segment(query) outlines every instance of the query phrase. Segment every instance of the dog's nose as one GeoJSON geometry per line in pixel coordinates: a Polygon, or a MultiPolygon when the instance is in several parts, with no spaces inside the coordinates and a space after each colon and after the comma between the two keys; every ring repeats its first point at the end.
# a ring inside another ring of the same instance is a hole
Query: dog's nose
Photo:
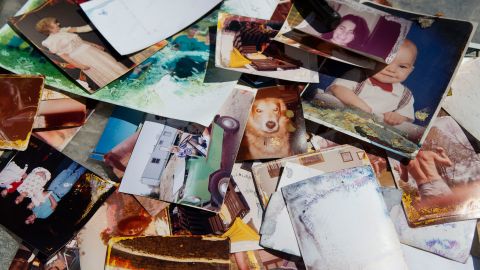
{"type": "Polygon", "coordinates": [[[270,129],[271,129],[275,128],[276,124],[274,121],[268,121],[267,123],[266,121],[266,126],[270,129]]]}

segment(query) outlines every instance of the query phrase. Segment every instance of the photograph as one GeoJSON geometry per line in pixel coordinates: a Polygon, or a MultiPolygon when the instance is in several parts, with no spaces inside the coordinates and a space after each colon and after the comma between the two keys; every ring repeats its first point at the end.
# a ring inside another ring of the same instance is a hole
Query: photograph
{"type": "Polygon", "coordinates": [[[107,247],[109,240],[114,237],[147,236],[170,235],[170,227],[168,213],[168,209],[164,209],[152,217],[132,195],[124,194],[117,191],[110,196],[85,226],[79,232],[76,237],[79,243],[80,257],[80,261],[83,269],[102,269],[105,263],[107,247]]]}
{"type": "Polygon", "coordinates": [[[114,185],[113,182],[102,179],[85,168],[48,145],[32,136],[27,151],[11,153],[8,161],[0,173],[1,184],[0,215],[11,217],[0,221],[5,228],[24,241],[27,246],[36,249],[47,258],[54,254],[69,241],[90,218],[111,192],[114,185]]]}
{"type": "Polygon", "coordinates": [[[78,97],[73,98],[62,93],[50,89],[44,88],[42,92],[42,97],[38,107],[37,115],[36,113],[33,129],[56,129],[82,126],[85,122],[87,117],[92,109],[92,102],[88,101],[84,98],[78,97]]]}
{"type": "Polygon", "coordinates": [[[464,264],[468,260],[476,232],[477,221],[474,219],[447,223],[415,228],[411,228],[406,220],[405,213],[401,205],[401,198],[393,206],[390,211],[390,216],[394,224],[401,243],[459,262],[464,264]]]}
{"type": "Polygon", "coordinates": [[[361,157],[354,155],[358,152],[366,153],[362,150],[352,146],[344,146],[333,149],[320,151],[316,153],[323,158],[323,162],[303,165],[294,163],[287,162],[284,167],[275,192],[271,196],[268,202],[260,232],[261,236],[260,245],[264,247],[283,252],[297,256],[301,256],[298,246],[291,243],[296,243],[296,239],[284,201],[281,193],[280,188],[303,180],[318,175],[329,172],[338,171],[342,169],[357,167],[368,165],[368,159],[362,155],[361,157]],[[353,158],[349,161],[342,160],[345,154],[353,158]]]}
{"type": "Polygon", "coordinates": [[[462,129],[451,116],[444,116],[436,119],[415,159],[411,160],[403,160],[389,156],[389,161],[394,173],[397,186],[404,191],[402,202],[409,225],[415,227],[476,218],[480,217],[480,185],[479,179],[480,169],[480,158],[462,129]]]}
{"type": "Polygon", "coordinates": [[[30,42],[53,63],[72,79],[80,86],[91,93],[117,79],[158,50],[160,46],[153,49],[149,48],[133,56],[121,56],[112,49],[109,45],[84,18],[79,6],[75,3],[70,1],[60,1],[48,0],[33,10],[21,15],[9,19],[9,24],[30,42]]]}
{"type": "Polygon", "coordinates": [[[248,119],[240,150],[236,160],[247,160],[262,159],[281,158],[307,152],[305,124],[299,93],[305,88],[304,84],[294,84],[280,85],[271,87],[259,88],[248,119]]]}
{"type": "Polygon", "coordinates": [[[410,28],[412,22],[406,19],[400,18],[353,1],[335,0],[328,0],[326,1],[341,17],[339,23],[333,30],[329,29],[328,23],[321,17],[316,15],[309,6],[304,4],[296,8],[297,12],[291,12],[289,20],[292,24],[293,29],[302,33],[306,34],[304,38],[309,40],[314,49],[321,51],[331,51],[337,46],[368,57],[380,62],[389,63],[394,59],[400,46],[405,38],[410,28]]]}
{"type": "Polygon", "coordinates": [[[362,166],[319,175],[281,188],[296,237],[303,240],[298,242],[302,256],[307,269],[317,270],[330,269],[387,269],[404,270],[408,269],[402,253],[401,246],[393,224],[389,216],[373,170],[370,166],[362,166]],[[349,256],[353,253],[357,256],[349,256]],[[346,222],[352,220],[356,222],[346,222]]]}
{"type": "Polygon", "coordinates": [[[37,113],[44,83],[44,78],[40,76],[8,75],[0,75],[0,113],[1,117],[0,122],[0,149],[13,149],[22,151],[26,149],[29,141],[34,123],[36,113],[37,113]]]}
{"type": "MultiPolygon", "coordinates": [[[[0,28],[0,67],[17,74],[44,74],[48,86],[81,96],[118,105],[153,114],[197,123],[208,126],[239,79],[240,74],[214,67],[214,47],[209,30],[217,26],[218,12],[215,10],[191,26],[168,39],[168,44],[159,50],[141,64],[117,80],[93,93],[87,92],[62,72],[41,53],[18,35],[8,24],[0,28]],[[208,62],[212,62],[208,70],[202,67],[208,62]],[[178,106],[187,102],[190,106],[178,106]]],[[[277,3],[270,0],[224,0],[219,9],[225,12],[263,19],[269,19],[277,3]]],[[[31,11],[38,5],[44,4],[46,0],[30,0],[24,5],[23,11],[31,11]]],[[[71,73],[76,70],[74,78],[78,78],[79,69],[70,69],[71,73]]]]}
{"type": "Polygon", "coordinates": [[[286,80],[302,82],[318,82],[318,72],[319,62],[317,56],[293,47],[272,40],[276,35],[282,24],[283,21],[263,20],[224,13],[220,13],[219,18],[216,38],[215,63],[217,67],[223,68],[244,73],[259,75],[286,80]]]}
{"type": "Polygon", "coordinates": [[[22,245],[21,244],[19,248],[9,267],[9,270],[80,270],[80,265],[78,244],[76,239],[74,239],[69,242],[57,253],[50,259],[43,263],[37,258],[33,252],[29,250],[26,246],[22,245]]]}
{"type": "MultiPolygon", "coordinates": [[[[320,149],[316,152],[298,155],[254,165],[252,168],[252,174],[258,195],[261,199],[262,207],[265,209],[271,196],[276,190],[284,167],[287,162],[294,163],[314,168],[320,168],[327,169],[323,166],[332,165],[340,165],[344,166],[345,162],[338,160],[338,152],[355,152],[364,150],[348,145],[343,145],[325,149],[320,149]],[[324,164],[325,160],[324,153],[331,153],[333,164],[330,163],[324,164]]],[[[365,165],[369,164],[368,158],[364,156],[356,158],[355,163],[360,162],[365,165]]]]}
{"type": "MultiPolygon", "coordinates": [[[[431,27],[423,28],[417,24],[412,25],[406,38],[399,48],[396,56],[390,64],[379,66],[376,71],[364,70],[329,60],[325,62],[320,71],[320,83],[309,85],[302,95],[305,118],[342,132],[408,158],[414,158],[424,140],[433,120],[440,110],[440,103],[446,96],[453,77],[471,38],[473,31],[473,24],[466,22],[439,17],[431,27]]],[[[416,14],[378,6],[376,8],[391,12],[398,16],[408,18],[416,14]]]]}
{"type": "Polygon", "coordinates": [[[206,210],[216,212],[220,211],[228,185],[233,165],[239,149],[242,136],[255,95],[257,90],[237,85],[228,101],[218,113],[213,122],[208,128],[186,122],[170,121],[165,121],[153,119],[145,122],[141,130],[125,172],[120,188],[121,192],[153,198],[164,201],[192,206],[206,210]],[[185,123],[187,125],[182,128],[181,123],[185,123]]]}
{"type": "Polygon", "coordinates": [[[174,270],[205,269],[230,270],[229,245],[229,239],[210,236],[146,236],[144,237],[120,237],[111,239],[108,246],[107,257],[105,264],[105,270],[124,269],[140,270],[169,269],[174,270]]]}
{"type": "Polygon", "coordinates": [[[238,252],[230,254],[231,270],[243,270],[260,269],[293,270],[304,270],[305,266],[303,263],[302,258],[288,255],[284,253],[272,251],[272,250],[252,250],[248,251],[238,252]]]}

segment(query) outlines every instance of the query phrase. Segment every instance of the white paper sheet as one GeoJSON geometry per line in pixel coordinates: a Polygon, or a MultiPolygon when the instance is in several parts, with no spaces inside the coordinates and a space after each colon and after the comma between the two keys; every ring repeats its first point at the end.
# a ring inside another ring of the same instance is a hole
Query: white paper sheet
{"type": "Polygon", "coordinates": [[[474,266],[472,256],[470,256],[465,264],[446,259],[436,255],[402,244],[401,247],[404,254],[404,257],[410,270],[425,270],[429,269],[442,270],[474,270],[474,266]]]}
{"type": "Polygon", "coordinates": [[[173,35],[197,20],[223,0],[204,0],[200,1],[196,0],[169,1],[149,0],[138,0],[134,1],[124,0],[93,0],[81,4],[81,7],[92,22],[112,46],[122,55],[130,54],[146,48],[156,43],[173,35]]]}

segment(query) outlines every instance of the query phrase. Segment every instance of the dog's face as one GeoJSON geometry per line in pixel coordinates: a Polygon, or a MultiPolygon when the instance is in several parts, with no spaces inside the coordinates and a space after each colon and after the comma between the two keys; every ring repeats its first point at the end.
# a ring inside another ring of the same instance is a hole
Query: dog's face
{"type": "Polygon", "coordinates": [[[271,134],[272,133],[278,132],[281,124],[280,120],[285,112],[286,106],[282,99],[276,98],[263,98],[255,101],[252,107],[252,111],[249,120],[249,125],[253,126],[256,130],[267,133],[271,134]]]}

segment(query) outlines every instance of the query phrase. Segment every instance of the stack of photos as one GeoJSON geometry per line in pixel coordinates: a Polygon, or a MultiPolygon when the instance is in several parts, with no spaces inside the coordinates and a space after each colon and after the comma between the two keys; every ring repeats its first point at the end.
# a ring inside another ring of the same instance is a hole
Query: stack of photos
{"type": "Polygon", "coordinates": [[[369,164],[369,160],[364,150],[351,146],[337,146],[330,149],[317,152],[299,155],[276,160],[254,165],[252,168],[252,173],[254,180],[254,182],[264,208],[266,207],[270,197],[276,190],[284,167],[287,162],[294,163],[314,168],[319,167],[323,168],[324,164],[323,164],[326,160],[322,153],[326,153],[332,151],[332,153],[339,152],[343,162],[338,161],[338,157],[333,154],[338,164],[345,164],[352,161],[356,162],[361,161],[363,165],[369,164]],[[346,153],[342,155],[343,151],[346,153]]]}
{"type": "Polygon", "coordinates": [[[175,123],[161,123],[153,121],[146,121],[143,126],[124,175],[120,188],[121,192],[148,197],[170,202],[198,207],[215,212],[219,211],[229,184],[231,171],[236,158],[249,113],[255,96],[255,89],[237,86],[228,101],[219,112],[211,126],[205,129],[195,125],[187,125],[181,130],[175,127],[175,123]]]}
{"type": "Polygon", "coordinates": [[[59,92],[45,88],[42,93],[42,97],[39,106],[38,112],[35,118],[34,129],[61,129],[71,127],[77,127],[83,125],[85,122],[88,114],[87,101],[81,98],[73,98],[59,92]]]}
{"type": "Polygon", "coordinates": [[[480,158],[474,149],[461,128],[450,116],[437,118],[416,158],[412,160],[400,161],[389,157],[389,162],[394,171],[394,176],[397,184],[404,192],[402,202],[409,225],[414,227],[468,219],[480,218],[480,191],[479,187],[480,163],[480,158]]]}
{"type": "Polygon", "coordinates": [[[10,19],[9,24],[30,42],[50,60],[80,86],[91,93],[119,78],[166,44],[159,44],[138,54],[127,57],[121,56],[109,47],[108,43],[103,40],[100,35],[95,32],[90,24],[84,19],[79,7],[74,1],[60,1],[48,0],[35,9],[19,16],[10,19]]]}
{"type": "Polygon", "coordinates": [[[364,151],[352,146],[345,146],[316,153],[324,160],[322,162],[305,166],[298,164],[287,162],[277,186],[277,191],[272,194],[268,203],[260,232],[261,236],[260,244],[264,247],[294,255],[301,256],[298,246],[291,244],[297,242],[293,230],[280,189],[283,187],[323,173],[338,171],[342,169],[364,166],[369,164],[364,151]]]}
{"type": "Polygon", "coordinates": [[[276,35],[282,24],[282,21],[270,21],[228,14],[226,13],[220,13],[218,22],[216,46],[215,66],[245,73],[301,82],[318,82],[318,57],[301,50],[272,40],[276,35]]]}
{"type": "Polygon", "coordinates": [[[396,234],[394,226],[389,216],[385,214],[387,210],[373,171],[370,166],[364,166],[323,174],[281,188],[297,239],[301,239],[299,247],[307,269],[387,269],[404,270],[408,269],[403,257],[400,243],[396,234]]]}
{"type": "MultiPolygon", "coordinates": [[[[93,93],[89,93],[70,80],[79,78],[80,70],[75,68],[67,69],[73,76],[66,76],[53,64],[45,57],[37,51],[36,46],[31,46],[6,24],[0,28],[0,66],[11,72],[21,74],[44,74],[47,85],[73,94],[138,110],[153,114],[197,123],[208,126],[232,91],[241,74],[217,68],[211,68],[214,64],[213,53],[215,37],[211,37],[209,29],[217,24],[218,10],[215,9],[203,18],[191,26],[168,39],[168,44],[162,43],[153,46],[146,51],[157,51],[153,55],[120,78],[93,93]],[[207,70],[207,63],[212,63],[207,70]],[[184,106],[178,104],[189,104],[184,106]]],[[[225,0],[219,8],[223,11],[240,15],[265,19],[269,19],[277,3],[273,0],[225,0]]],[[[32,11],[44,5],[47,0],[28,0],[18,14],[28,11],[32,11]]],[[[38,44],[47,37],[36,32],[31,24],[27,29],[36,35],[35,43],[38,44]]],[[[92,33],[79,34],[83,40],[92,33]]],[[[57,58],[58,62],[70,67],[66,62],[57,58]]],[[[65,26],[77,26],[72,24],[61,21],[65,26]]],[[[59,12],[67,14],[67,9],[59,12]]],[[[141,59],[133,61],[140,64],[141,59]]],[[[73,20],[74,16],[66,21],[73,20]]],[[[52,57],[56,56],[48,53],[52,57]]]]}
{"type": "Polygon", "coordinates": [[[35,249],[48,258],[54,254],[69,241],[90,218],[111,192],[114,185],[113,183],[102,179],[85,168],[36,138],[31,138],[27,151],[9,153],[10,158],[0,173],[1,184],[0,215],[8,218],[0,220],[1,224],[15,235],[22,239],[29,248],[35,249]]]}
{"type": "MultiPolygon", "coordinates": [[[[433,120],[440,109],[440,103],[446,95],[450,83],[474,31],[474,26],[469,22],[439,18],[429,28],[423,28],[418,24],[413,24],[404,41],[399,47],[397,54],[388,65],[378,66],[376,71],[368,71],[330,60],[326,61],[320,71],[320,83],[309,85],[302,95],[305,118],[342,132],[409,158],[414,157],[424,140],[433,120]]],[[[419,17],[417,14],[392,9],[385,7],[376,6],[374,7],[403,18],[419,17]]]]}
{"type": "Polygon", "coordinates": [[[26,150],[30,138],[36,113],[37,113],[44,82],[44,78],[40,76],[4,75],[0,75],[0,149],[7,149],[26,150]]]}
{"type": "Polygon", "coordinates": [[[152,217],[132,195],[114,192],[97,211],[87,224],[83,227],[77,235],[79,250],[80,248],[80,260],[81,264],[84,269],[103,269],[106,257],[107,245],[110,239],[114,237],[149,236],[170,235],[170,227],[168,213],[168,209],[164,209],[152,217]]]}
{"type": "Polygon", "coordinates": [[[105,268],[106,270],[121,269],[143,269],[147,270],[162,269],[180,270],[209,269],[230,270],[229,249],[229,243],[228,239],[213,237],[181,236],[148,236],[146,237],[120,237],[111,239],[109,243],[105,268]]]}
{"type": "MultiPolygon", "coordinates": [[[[397,17],[351,0],[327,0],[328,5],[341,16],[340,22],[333,30],[329,29],[327,19],[317,15],[309,4],[295,4],[295,8],[290,13],[280,34],[312,49],[323,53],[323,55],[334,56],[338,53],[334,51],[339,47],[373,59],[380,62],[386,63],[390,63],[395,57],[399,48],[408,32],[412,23],[409,20],[397,17]]],[[[344,50],[340,50],[340,54],[344,50]]]]}
{"type": "Polygon", "coordinates": [[[291,84],[289,85],[282,85],[263,88],[258,89],[248,120],[237,160],[249,160],[260,159],[281,158],[303,153],[307,152],[307,148],[305,124],[299,93],[304,89],[304,85],[300,84],[291,84]]]}

